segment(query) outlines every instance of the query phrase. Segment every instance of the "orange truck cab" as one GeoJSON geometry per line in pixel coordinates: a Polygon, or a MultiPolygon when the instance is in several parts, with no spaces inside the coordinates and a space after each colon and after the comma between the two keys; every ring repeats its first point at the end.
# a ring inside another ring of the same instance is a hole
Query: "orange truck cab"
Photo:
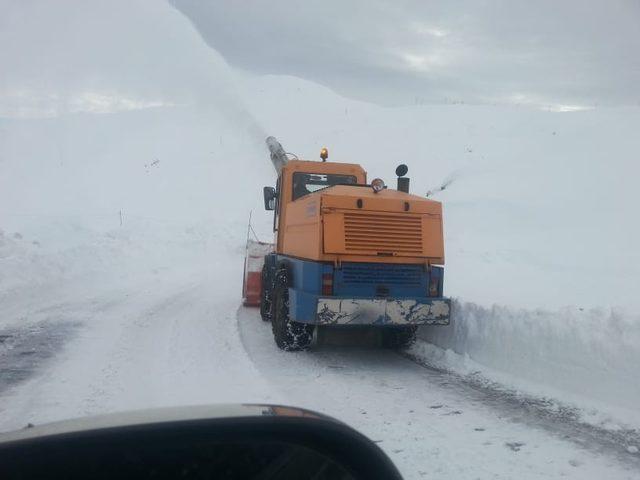
{"type": "Polygon", "coordinates": [[[365,325],[382,328],[384,343],[396,347],[412,342],[418,325],[449,323],[450,300],[443,296],[444,251],[442,203],[408,193],[407,167],[402,165],[397,169],[399,190],[388,189],[379,178],[368,184],[366,171],[358,164],[326,162],[326,148],[322,153],[323,161],[288,160],[281,146],[272,136],[267,141],[278,176],[276,187],[264,187],[265,208],[274,212],[275,241],[273,251],[265,255],[261,276],[260,305],[263,319],[272,323],[275,340],[279,347],[286,350],[304,349],[310,343],[315,326],[346,326],[365,325]]]}

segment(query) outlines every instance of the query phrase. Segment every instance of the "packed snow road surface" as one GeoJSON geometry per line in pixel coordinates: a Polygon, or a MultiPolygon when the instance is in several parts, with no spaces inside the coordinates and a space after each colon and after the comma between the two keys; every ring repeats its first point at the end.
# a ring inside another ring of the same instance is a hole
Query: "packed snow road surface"
{"type": "MultiPolygon", "coordinates": [[[[85,321],[71,333],[65,348],[39,370],[31,372],[32,379],[5,393],[1,401],[2,429],[19,428],[26,424],[113,411],[150,408],[154,406],[271,400],[268,387],[260,378],[245,355],[234,331],[235,316],[221,313],[220,302],[212,299],[209,286],[198,279],[187,278],[167,284],[149,283],[130,293],[117,292],[93,298],[94,312],[85,314],[85,321]],[[111,294],[119,295],[116,302],[111,294]]],[[[80,316],[74,306],[67,304],[64,313],[71,318],[80,316]]],[[[60,328],[66,328],[66,323],[60,323],[60,328]]],[[[9,355],[4,361],[17,357],[9,355]]]]}
{"type": "MultiPolygon", "coordinates": [[[[206,272],[191,272],[167,280],[151,277],[131,288],[82,293],[83,299],[73,303],[71,290],[66,297],[59,292],[50,309],[40,302],[32,310],[23,312],[22,319],[33,318],[34,323],[13,331],[13,338],[48,338],[52,343],[45,347],[37,340],[25,340],[32,350],[46,352],[39,361],[25,368],[23,377],[2,384],[0,426],[5,430],[45,421],[106,412],[159,406],[229,402],[267,402],[291,404],[315,409],[345,421],[378,442],[408,478],[553,478],[561,475],[570,478],[637,478],[640,468],[634,455],[625,455],[592,439],[572,438],[572,427],[557,428],[496,402],[488,402],[485,394],[474,390],[452,375],[425,368],[394,352],[373,347],[316,346],[311,352],[289,353],[276,349],[269,325],[262,322],[256,310],[238,308],[235,282],[224,282],[206,272]],[[47,334],[28,333],[45,325],[47,334]]],[[[3,368],[24,366],[20,355],[8,348],[2,352],[3,368]]]]}
{"type": "Polygon", "coordinates": [[[476,388],[456,376],[423,366],[396,352],[375,347],[317,345],[309,352],[282,352],[273,345],[270,325],[262,322],[254,309],[241,308],[238,313],[239,329],[246,351],[264,378],[277,388],[290,402],[328,413],[356,427],[380,444],[408,478],[531,478],[563,476],[581,478],[602,475],[619,475],[623,478],[634,478],[640,471],[640,460],[628,454],[623,445],[606,438],[607,433],[578,427],[568,418],[558,425],[559,418],[545,418],[546,412],[524,407],[499,393],[476,388]]]}

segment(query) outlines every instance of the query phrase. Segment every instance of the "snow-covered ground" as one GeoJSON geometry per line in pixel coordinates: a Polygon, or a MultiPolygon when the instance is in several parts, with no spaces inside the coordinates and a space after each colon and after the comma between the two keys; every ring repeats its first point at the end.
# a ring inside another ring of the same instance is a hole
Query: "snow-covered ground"
{"type": "MultiPolygon", "coordinates": [[[[102,235],[110,244],[114,263],[87,272],[67,271],[55,281],[41,283],[36,288],[21,287],[2,301],[2,319],[12,321],[1,332],[16,336],[5,340],[6,349],[0,351],[4,365],[21,368],[25,378],[9,376],[9,368],[2,369],[0,425],[3,430],[74,416],[148,407],[229,402],[269,402],[299,405],[325,412],[354,426],[379,443],[407,478],[532,478],[564,476],[568,478],[635,478],[638,467],[635,455],[626,451],[634,445],[581,430],[569,416],[561,422],[530,412],[499,394],[481,390],[447,373],[423,367],[398,354],[377,348],[317,346],[311,352],[291,353],[279,351],[272,340],[270,326],[261,321],[256,310],[239,308],[243,232],[234,234],[203,226],[188,229],[147,224],[140,232],[124,227],[102,235]],[[149,247],[136,253],[135,269],[128,258],[132,243],[149,247]],[[17,363],[16,358],[32,358],[31,363],[17,363]]],[[[105,252],[97,233],[92,244],[74,258],[89,260],[105,252]]],[[[58,259],[65,265],[67,258],[62,250],[58,259]]]]}
{"type": "MultiPolygon", "coordinates": [[[[637,478],[639,471],[640,388],[635,371],[640,364],[640,301],[635,291],[640,275],[640,226],[636,220],[640,109],[602,109],[565,113],[511,107],[456,105],[387,108],[346,99],[319,85],[285,76],[248,77],[234,71],[203,42],[184,17],[165,3],[138,1],[101,3],[101,12],[80,9],[72,19],[55,16],[68,33],[46,43],[48,53],[68,51],[80,26],[85,43],[47,67],[77,72],[95,67],[89,59],[115,47],[120,59],[83,82],[56,95],[36,95],[38,84],[18,95],[0,94],[0,257],[0,430],[81,415],[155,406],[228,402],[276,402],[308,407],[338,417],[378,441],[408,478],[531,478],[565,476],[569,478],[637,478]],[[256,312],[239,308],[246,223],[251,210],[258,235],[270,239],[270,216],[261,210],[261,187],[275,182],[262,142],[267,133],[278,136],[287,150],[312,160],[327,145],[332,160],[361,162],[370,173],[392,183],[396,164],[409,164],[413,193],[424,193],[450,181],[435,197],[444,202],[447,257],[445,291],[457,299],[452,327],[423,329],[420,342],[403,356],[377,349],[318,347],[309,353],[289,354],[278,351],[256,312]],[[119,10],[127,13],[115,45],[106,42],[119,10]],[[544,404],[534,412],[519,407],[517,399],[544,404]],[[147,53],[141,68],[139,51],[147,53]]],[[[35,18],[20,27],[26,32],[46,28],[35,18]]]]}
{"type": "Polygon", "coordinates": [[[524,394],[546,399],[554,404],[559,401],[566,407],[574,408],[581,421],[608,429],[638,428],[640,424],[640,411],[637,406],[640,395],[637,368],[640,363],[640,317],[627,315],[612,309],[587,309],[568,307],[552,311],[496,306],[489,308],[475,304],[458,301],[454,304],[455,322],[444,328],[424,327],[420,333],[421,341],[412,347],[411,353],[428,364],[488,383],[493,382],[524,394]]]}

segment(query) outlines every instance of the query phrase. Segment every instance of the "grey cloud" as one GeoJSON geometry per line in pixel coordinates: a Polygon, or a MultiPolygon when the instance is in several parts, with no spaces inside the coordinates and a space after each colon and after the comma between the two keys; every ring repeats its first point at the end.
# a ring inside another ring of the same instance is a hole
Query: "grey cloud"
{"type": "Polygon", "coordinates": [[[206,41],[233,65],[251,72],[295,75],[324,84],[345,95],[386,104],[412,103],[417,98],[430,102],[441,102],[446,98],[470,103],[507,102],[595,105],[637,105],[640,100],[640,57],[636,54],[640,49],[640,4],[634,1],[588,2],[573,0],[560,2],[550,1],[363,1],[343,2],[334,0],[303,2],[287,0],[277,2],[216,0],[171,0],[173,5],[191,19],[206,41]]]}

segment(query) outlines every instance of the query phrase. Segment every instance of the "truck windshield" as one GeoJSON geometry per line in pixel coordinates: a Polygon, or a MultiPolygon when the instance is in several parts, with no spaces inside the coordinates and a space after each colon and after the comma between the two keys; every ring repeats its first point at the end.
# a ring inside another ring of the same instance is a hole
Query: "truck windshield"
{"type": "Polygon", "coordinates": [[[342,184],[357,184],[357,177],[352,175],[328,174],[322,174],[299,172],[293,173],[293,200],[294,200],[316,191],[333,185],[342,184]]]}

